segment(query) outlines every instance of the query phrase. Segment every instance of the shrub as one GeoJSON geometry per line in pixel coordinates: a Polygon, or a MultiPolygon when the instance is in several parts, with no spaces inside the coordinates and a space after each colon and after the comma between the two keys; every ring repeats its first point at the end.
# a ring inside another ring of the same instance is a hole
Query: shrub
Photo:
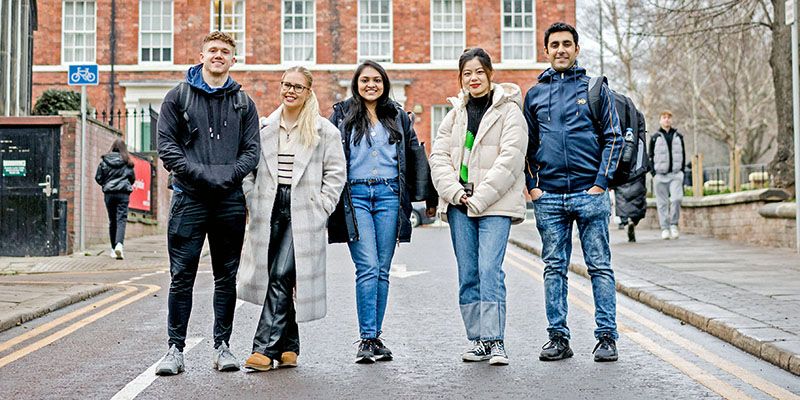
{"type": "MultiPolygon", "coordinates": [[[[58,115],[58,111],[80,111],[81,96],[80,93],[73,91],[53,89],[47,89],[37,101],[32,112],[33,115],[58,115]]],[[[87,109],[89,109],[88,104],[87,105],[87,109]]]]}

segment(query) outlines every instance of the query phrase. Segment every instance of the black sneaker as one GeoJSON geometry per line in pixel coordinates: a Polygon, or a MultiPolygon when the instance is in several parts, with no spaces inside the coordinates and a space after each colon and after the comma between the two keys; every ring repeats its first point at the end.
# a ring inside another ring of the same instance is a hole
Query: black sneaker
{"type": "Polygon", "coordinates": [[[496,340],[491,342],[490,343],[490,355],[491,357],[489,361],[489,365],[508,365],[509,362],[507,354],[505,349],[503,340],[496,340]]]}
{"type": "Polygon", "coordinates": [[[472,347],[463,353],[462,354],[462,360],[466,362],[483,361],[488,360],[492,357],[491,354],[491,349],[489,345],[489,342],[485,342],[480,340],[475,340],[472,347]]]}
{"type": "Polygon", "coordinates": [[[635,225],[631,220],[627,225],[627,231],[628,241],[631,242],[636,242],[635,231],[635,225]]]}
{"type": "Polygon", "coordinates": [[[616,345],[615,341],[609,333],[603,333],[599,339],[598,342],[593,351],[594,357],[594,361],[599,362],[609,362],[618,360],[618,354],[616,345]]]}
{"type": "Polygon", "coordinates": [[[376,362],[374,351],[373,339],[361,339],[356,356],[355,363],[366,364],[371,364],[376,362]]]}
{"type": "Polygon", "coordinates": [[[569,341],[562,334],[556,333],[542,348],[539,358],[542,361],[554,361],[572,357],[573,353],[569,345],[569,341]]]}
{"type": "Polygon", "coordinates": [[[376,361],[392,361],[393,357],[391,350],[387,347],[384,344],[380,338],[376,338],[372,340],[373,351],[376,361]]]}

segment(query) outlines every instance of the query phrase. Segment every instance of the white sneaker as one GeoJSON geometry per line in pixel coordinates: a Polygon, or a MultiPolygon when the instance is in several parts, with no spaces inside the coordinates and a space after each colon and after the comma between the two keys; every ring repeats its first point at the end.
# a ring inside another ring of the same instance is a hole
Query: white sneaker
{"type": "Polygon", "coordinates": [[[671,225],[670,228],[670,233],[671,239],[678,239],[679,237],[679,230],[677,225],[671,225]]]}
{"type": "Polygon", "coordinates": [[[661,239],[665,240],[669,240],[670,238],[670,230],[666,229],[663,229],[661,233],[661,239]]]}
{"type": "Polygon", "coordinates": [[[115,258],[119,260],[123,260],[124,259],[123,248],[123,244],[118,242],[113,251],[114,253],[115,258]]]}
{"type": "Polygon", "coordinates": [[[116,259],[117,257],[116,253],[113,247],[109,250],[109,253],[108,253],[110,257],[116,259]]]}

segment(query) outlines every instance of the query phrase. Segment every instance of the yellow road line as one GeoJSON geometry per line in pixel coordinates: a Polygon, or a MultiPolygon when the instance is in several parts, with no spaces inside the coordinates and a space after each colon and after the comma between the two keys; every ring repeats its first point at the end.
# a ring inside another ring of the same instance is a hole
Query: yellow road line
{"type": "MultiPolygon", "coordinates": [[[[618,323],[618,331],[647,350],[675,367],[694,380],[727,399],[743,400],[752,399],[747,394],[712,375],[695,364],[683,358],[671,351],[659,345],[633,329],[623,324],[618,323]]],[[[543,282],[543,277],[521,263],[513,259],[506,258],[505,262],[512,265],[519,270],[533,277],[540,282],[543,282]]],[[[571,301],[589,314],[594,314],[594,307],[574,296],[571,301]]],[[[582,288],[576,287],[579,291],[582,288]]],[[[516,255],[515,258],[520,256],[516,255]]]]}
{"type": "Polygon", "coordinates": [[[126,286],[124,291],[113,295],[62,316],[54,320],[37,327],[27,332],[0,344],[0,353],[24,341],[39,335],[52,329],[79,316],[115,301],[136,291],[137,289],[131,286],[126,286]]]}
{"type": "MultiPolygon", "coordinates": [[[[800,400],[799,396],[715,354],[702,346],[687,339],[675,332],[639,314],[624,306],[618,305],[616,310],[626,317],[639,323],[673,343],[688,350],[708,362],[759,390],[777,399],[800,400]]],[[[537,265],[531,259],[525,260],[524,256],[516,251],[511,250],[507,252],[518,259],[524,260],[532,265],[537,265]]],[[[588,296],[592,296],[591,290],[583,285],[575,284],[577,289],[588,296]]]]}
{"type": "Polygon", "coordinates": [[[123,307],[149,295],[161,289],[158,285],[140,285],[145,287],[146,290],[110,306],[75,323],[4,357],[0,358],[0,368],[5,366],[60,339],[97,320],[114,312],[123,307]]]}

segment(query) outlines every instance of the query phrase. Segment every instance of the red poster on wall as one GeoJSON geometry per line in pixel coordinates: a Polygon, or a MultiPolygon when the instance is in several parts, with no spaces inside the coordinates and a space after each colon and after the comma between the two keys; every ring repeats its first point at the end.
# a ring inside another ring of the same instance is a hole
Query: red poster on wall
{"type": "Polygon", "coordinates": [[[133,191],[130,196],[129,207],[131,209],[140,211],[151,212],[151,166],[150,162],[146,160],[133,155],[131,155],[133,162],[134,160],[135,181],[133,185],[133,191]]]}

